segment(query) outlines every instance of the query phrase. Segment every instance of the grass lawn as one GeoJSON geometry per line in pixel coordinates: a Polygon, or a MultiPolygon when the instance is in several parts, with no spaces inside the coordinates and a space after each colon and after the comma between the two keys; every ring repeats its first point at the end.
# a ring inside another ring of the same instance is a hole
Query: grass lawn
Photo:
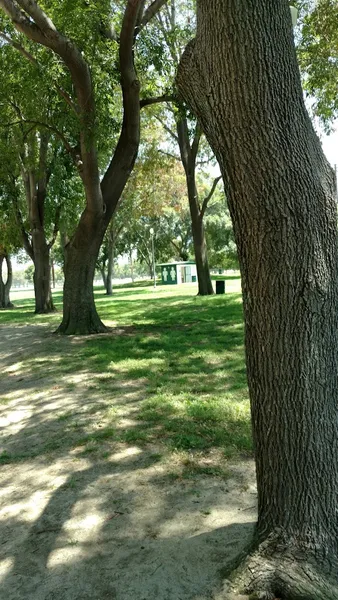
{"type": "MultiPolygon", "coordinates": [[[[8,354],[0,376],[0,388],[9,376],[25,384],[28,405],[45,390],[55,398],[53,411],[46,412],[42,406],[27,419],[20,433],[7,439],[0,456],[1,463],[16,462],[38,456],[49,458],[54,454],[73,452],[100,460],[109,455],[112,444],[120,443],[153,448],[153,461],[170,462],[169,476],[174,478],[191,477],[199,473],[226,477],[227,459],[252,455],[249,406],[244,363],[242,308],[239,279],[230,277],[226,282],[226,294],[204,298],[196,296],[196,285],[159,286],[155,291],[150,285],[117,286],[112,297],[107,297],[101,288],[96,290],[96,304],[102,320],[113,328],[111,333],[98,336],[62,338],[51,333],[60,320],[60,313],[35,317],[33,298],[26,292],[14,292],[11,296],[15,309],[0,312],[0,329],[10,325],[13,336],[19,339],[26,325],[37,326],[32,345],[8,354]],[[39,436],[32,446],[24,445],[23,440],[38,430],[39,436]]],[[[18,401],[19,383],[9,389],[0,401],[4,408],[18,401]]],[[[61,292],[54,295],[56,305],[61,312],[61,292]]]]}

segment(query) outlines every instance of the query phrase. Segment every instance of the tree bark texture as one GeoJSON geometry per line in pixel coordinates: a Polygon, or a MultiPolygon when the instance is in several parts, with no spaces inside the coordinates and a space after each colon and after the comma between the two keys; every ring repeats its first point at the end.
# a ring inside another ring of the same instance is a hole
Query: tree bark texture
{"type": "Polygon", "coordinates": [[[203,220],[199,207],[197,190],[195,183],[195,174],[186,174],[189,204],[191,219],[191,223],[195,258],[198,282],[198,294],[203,296],[206,295],[212,295],[214,292],[211,279],[207,253],[207,248],[203,220]]]}
{"type": "Polygon", "coordinates": [[[10,300],[10,288],[11,290],[13,276],[12,267],[10,256],[8,253],[4,252],[5,253],[0,254],[0,308],[5,309],[14,307],[10,300]],[[7,277],[5,282],[3,275],[3,265],[6,261],[7,269],[7,277]]]}
{"type": "Polygon", "coordinates": [[[50,253],[50,248],[46,240],[43,227],[36,227],[32,233],[33,260],[34,264],[34,281],[35,303],[35,313],[38,314],[53,312],[55,309],[53,302],[51,288],[51,276],[50,253]]]}
{"type": "Polygon", "coordinates": [[[74,237],[66,247],[65,274],[63,302],[63,319],[56,333],[71,335],[76,334],[101,333],[108,331],[101,321],[96,310],[94,298],[93,281],[98,253],[104,236],[106,225],[101,217],[97,215],[97,221],[85,210],[82,215],[74,237]]]}
{"type": "Polygon", "coordinates": [[[200,120],[207,138],[219,162],[227,191],[241,269],[245,325],[246,357],[256,461],[259,505],[257,540],[263,544],[252,561],[248,587],[250,591],[266,591],[272,597],[302,600],[331,600],[338,598],[338,531],[337,508],[338,486],[338,412],[337,293],[338,289],[337,222],[334,175],[324,156],[304,105],[288,4],[283,0],[229,0],[225,6],[223,0],[199,0],[197,37],[186,49],[178,74],[178,85],[181,93],[200,120]]]}

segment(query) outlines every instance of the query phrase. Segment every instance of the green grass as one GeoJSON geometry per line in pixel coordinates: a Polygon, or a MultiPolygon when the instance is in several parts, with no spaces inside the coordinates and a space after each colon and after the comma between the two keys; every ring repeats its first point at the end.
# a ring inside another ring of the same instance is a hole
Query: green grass
{"type": "MultiPolygon", "coordinates": [[[[56,433],[48,436],[48,428],[41,430],[39,446],[27,451],[13,445],[0,456],[1,463],[78,448],[84,455],[106,457],[113,443],[134,445],[144,448],[156,444],[163,462],[169,457],[181,457],[173,476],[191,476],[195,473],[225,476],[226,470],[222,461],[230,457],[250,456],[252,452],[249,405],[244,362],[242,306],[239,291],[205,298],[196,296],[193,286],[163,286],[156,289],[138,285],[116,287],[112,297],[107,297],[101,289],[96,290],[96,302],[101,318],[114,327],[110,335],[81,338],[64,338],[43,333],[41,343],[20,354],[19,372],[22,377],[49,378],[64,390],[64,407],[51,417],[56,433]],[[80,403],[74,409],[68,406],[75,394],[80,395],[80,403]],[[217,459],[206,464],[202,460],[214,453],[217,459]],[[128,413],[129,422],[121,421],[128,413]]],[[[33,298],[13,298],[17,308],[0,312],[0,325],[48,324],[50,332],[59,322],[60,314],[33,316],[33,298]]],[[[230,289],[239,290],[239,279],[230,277],[226,283],[230,289]]],[[[57,306],[61,307],[61,293],[53,295],[57,306]]],[[[0,403],[8,405],[10,399],[6,397],[0,403]]]]}

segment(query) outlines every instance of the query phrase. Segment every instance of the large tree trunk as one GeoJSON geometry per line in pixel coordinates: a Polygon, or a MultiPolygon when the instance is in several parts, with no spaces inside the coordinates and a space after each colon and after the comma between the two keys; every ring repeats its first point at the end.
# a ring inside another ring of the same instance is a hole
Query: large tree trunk
{"type": "Polygon", "coordinates": [[[13,275],[12,270],[12,266],[10,256],[6,252],[0,255],[0,308],[13,308],[13,305],[10,300],[10,291],[12,284],[13,275]],[[7,276],[6,281],[4,281],[3,274],[3,264],[5,260],[7,267],[7,276]]]}
{"type": "Polygon", "coordinates": [[[98,315],[95,305],[93,285],[97,257],[107,225],[101,215],[95,221],[93,214],[89,214],[86,209],[82,216],[74,237],[66,247],[65,274],[63,302],[63,319],[56,333],[68,334],[83,334],[102,333],[108,331],[98,315]]]}
{"type": "Polygon", "coordinates": [[[33,230],[32,239],[34,270],[35,311],[36,314],[39,314],[53,312],[55,309],[53,302],[51,288],[50,249],[46,241],[44,232],[42,228],[33,230]]]}
{"type": "Polygon", "coordinates": [[[180,91],[200,119],[208,140],[218,159],[226,186],[241,267],[246,339],[246,355],[256,461],[259,505],[257,532],[258,549],[238,578],[250,592],[262,592],[269,594],[256,597],[304,600],[333,600],[338,598],[338,529],[337,508],[338,486],[338,405],[337,302],[338,296],[337,215],[333,173],[325,158],[304,106],[288,4],[285,0],[229,0],[225,6],[222,0],[199,0],[197,38],[188,47],[183,57],[178,76],[180,91]]]}

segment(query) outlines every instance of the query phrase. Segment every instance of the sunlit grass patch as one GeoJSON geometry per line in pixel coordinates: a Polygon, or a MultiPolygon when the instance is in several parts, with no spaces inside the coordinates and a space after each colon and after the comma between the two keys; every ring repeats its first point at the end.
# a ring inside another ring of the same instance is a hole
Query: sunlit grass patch
{"type": "MultiPolygon", "coordinates": [[[[195,290],[182,287],[169,289],[133,288],[116,290],[110,299],[100,289],[96,293],[98,309],[103,320],[118,324],[109,335],[63,337],[51,335],[51,329],[41,328],[34,345],[18,353],[13,364],[6,367],[12,375],[27,378],[39,391],[39,395],[50,394],[57,408],[49,411],[48,407],[34,414],[22,429],[22,434],[8,437],[2,462],[22,460],[30,456],[51,456],[56,453],[85,455],[88,460],[105,460],[115,444],[134,445],[142,449],[158,449],[161,461],[178,461],[173,474],[189,477],[198,474],[226,477],[226,462],[229,457],[247,456],[252,454],[249,405],[244,360],[242,309],[240,295],[235,293],[203,298],[195,296],[195,290]],[[27,433],[34,437],[34,446],[26,449],[26,445],[27,433]]],[[[18,324],[37,322],[31,312],[32,300],[24,299],[18,324]]],[[[45,315],[44,322],[54,327],[56,315],[45,315]]],[[[14,324],[16,318],[9,316],[7,323],[14,324]]]]}
{"type": "Polygon", "coordinates": [[[0,405],[6,405],[10,403],[11,401],[12,400],[8,397],[0,397],[0,405]]]}

